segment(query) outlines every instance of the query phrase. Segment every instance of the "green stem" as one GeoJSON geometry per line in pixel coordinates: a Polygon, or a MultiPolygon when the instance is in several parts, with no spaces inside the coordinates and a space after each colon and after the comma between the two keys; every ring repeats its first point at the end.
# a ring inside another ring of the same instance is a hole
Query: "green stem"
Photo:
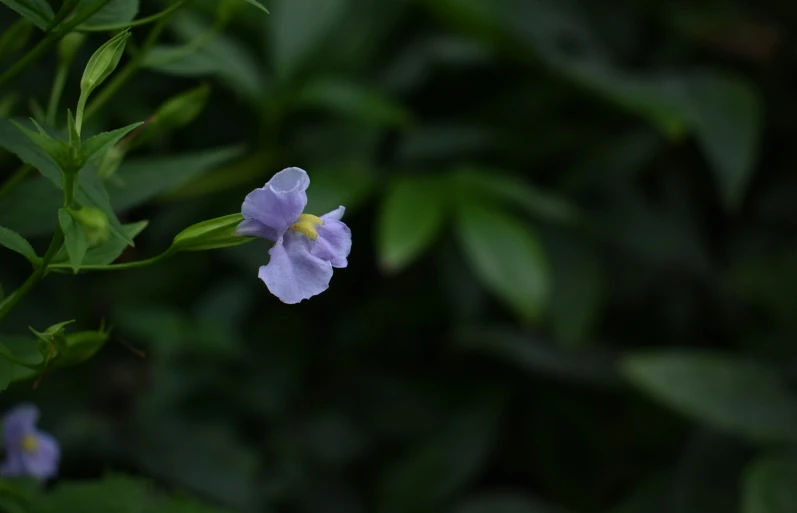
{"type": "Polygon", "coordinates": [[[111,0],[96,0],[91,6],[67,23],[61,28],[56,28],[56,30],[47,34],[41,41],[0,75],[0,87],[15,78],[31,65],[45,55],[51,48],[55,44],[73,29],[81,24],[105,6],[111,0]]]}
{"type": "Polygon", "coordinates": [[[41,263],[37,268],[20,287],[4,300],[0,305],[0,322],[6,317],[22,298],[23,298],[37,285],[46,274],[50,262],[54,257],[60,247],[63,240],[63,235],[61,229],[57,228],[41,263]]]}
{"type": "MultiPolygon", "coordinates": [[[[125,263],[120,264],[98,265],[91,265],[81,266],[77,272],[92,271],[110,271],[134,269],[148,266],[156,263],[172,254],[172,251],[168,250],[163,253],[154,257],[148,259],[125,263]]],[[[72,273],[72,267],[68,264],[53,264],[48,267],[48,271],[59,271],[64,270],[72,273]]]]}
{"type": "Polygon", "coordinates": [[[65,85],[68,72],[68,65],[59,64],[56,73],[48,103],[46,114],[46,121],[51,126],[55,126],[56,114],[65,85]]]}
{"type": "Polygon", "coordinates": [[[0,187],[0,199],[6,195],[23,180],[32,169],[32,165],[24,164],[17,169],[0,187]]]}
{"type": "Polygon", "coordinates": [[[62,184],[64,196],[64,208],[71,208],[74,198],[74,189],[75,189],[77,173],[71,172],[67,172],[62,170],[61,174],[62,180],[62,184]]]}
{"type": "Polygon", "coordinates": [[[107,32],[121,30],[132,27],[140,26],[154,22],[176,10],[189,0],[178,0],[162,11],[147,17],[143,18],[127,23],[114,24],[88,27],[81,29],[81,32],[107,32]]]}
{"type": "Polygon", "coordinates": [[[157,23],[148,34],[146,39],[142,45],[138,54],[119,72],[114,74],[113,78],[95,97],[91,103],[87,106],[85,116],[87,119],[91,116],[113,97],[113,95],[133,77],[140,67],[146,55],[147,50],[154,44],[171,19],[173,12],[169,12],[166,16],[160,18],[157,23]]]}

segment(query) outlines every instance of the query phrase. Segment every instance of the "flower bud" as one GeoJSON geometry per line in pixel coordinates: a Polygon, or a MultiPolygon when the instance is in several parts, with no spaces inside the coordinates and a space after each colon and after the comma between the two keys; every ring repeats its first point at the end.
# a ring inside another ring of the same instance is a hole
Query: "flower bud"
{"type": "Polygon", "coordinates": [[[82,95],[88,95],[108,77],[116,68],[123,54],[127,39],[130,37],[130,32],[126,30],[118,34],[104,44],[92,55],[87,64],[82,77],[80,85],[82,95]]]}
{"type": "Polygon", "coordinates": [[[109,235],[109,222],[105,213],[96,208],[84,206],[76,210],[70,210],[70,215],[80,224],[83,229],[90,247],[100,245],[108,241],[109,235]]]}
{"type": "Polygon", "coordinates": [[[108,149],[98,162],[98,167],[97,174],[104,180],[106,180],[115,174],[122,162],[125,156],[125,152],[117,146],[113,146],[108,149]]]}
{"type": "Polygon", "coordinates": [[[205,107],[210,92],[210,88],[206,83],[196,88],[184,92],[174,96],[162,104],[155,112],[154,117],[153,127],[174,128],[186,125],[195,119],[205,107]]]}
{"type": "Polygon", "coordinates": [[[240,213],[225,216],[197,223],[187,228],[175,236],[170,251],[197,251],[236,246],[249,242],[252,238],[235,235],[235,231],[239,223],[244,219],[240,213]]]}

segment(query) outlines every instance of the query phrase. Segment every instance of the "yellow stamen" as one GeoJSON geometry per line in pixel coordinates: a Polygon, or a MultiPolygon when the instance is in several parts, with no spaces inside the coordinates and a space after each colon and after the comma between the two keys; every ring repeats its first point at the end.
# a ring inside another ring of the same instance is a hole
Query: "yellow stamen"
{"type": "Polygon", "coordinates": [[[26,434],[22,439],[22,448],[25,452],[32,453],[36,452],[38,448],[38,440],[36,436],[32,434],[26,434]]]}
{"type": "Polygon", "coordinates": [[[324,224],[323,220],[316,216],[309,214],[301,214],[296,222],[290,228],[295,231],[304,234],[309,240],[313,241],[317,239],[318,235],[315,226],[323,225],[324,224]]]}

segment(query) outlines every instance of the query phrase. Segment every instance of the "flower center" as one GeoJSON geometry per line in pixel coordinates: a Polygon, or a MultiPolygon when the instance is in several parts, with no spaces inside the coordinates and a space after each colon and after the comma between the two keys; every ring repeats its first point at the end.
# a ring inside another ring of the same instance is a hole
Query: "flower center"
{"type": "Polygon", "coordinates": [[[304,234],[309,240],[314,241],[318,238],[318,234],[315,226],[323,225],[324,221],[318,217],[310,214],[301,214],[296,222],[289,228],[295,231],[304,234]]]}
{"type": "Polygon", "coordinates": [[[34,453],[37,451],[39,443],[37,437],[33,434],[27,434],[22,438],[21,445],[23,450],[28,453],[34,453]]]}

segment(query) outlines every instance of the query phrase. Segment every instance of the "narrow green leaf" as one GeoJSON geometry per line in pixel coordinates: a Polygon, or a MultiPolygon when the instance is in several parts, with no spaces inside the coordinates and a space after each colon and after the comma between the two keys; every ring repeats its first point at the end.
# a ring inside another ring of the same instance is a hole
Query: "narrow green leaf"
{"type": "Polygon", "coordinates": [[[458,218],[458,234],[465,255],[472,265],[476,273],[485,286],[502,299],[522,317],[530,320],[538,317],[548,302],[550,277],[546,257],[538,239],[531,230],[512,217],[500,211],[473,204],[466,204],[461,206],[458,218]]]}
{"type": "Polygon", "coordinates": [[[18,253],[28,259],[31,263],[35,264],[37,260],[37,256],[34,249],[27,240],[17,233],[4,227],[0,226],[0,245],[4,246],[9,249],[18,253]]]}
{"type": "Polygon", "coordinates": [[[81,146],[81,152],[84,158],[88,161],[94,157],[101,156],[111,147],[117,144],[122,138],[135,129],[143,124],[143,122],[137,122],[122,128],[111,131],[98,134],[83,142],[81,146]]]}
{"type": "Polygon", "coordinates": [[[379,258],[384,269],[391,271],[397,271],[407,266],[420,256],[432,243],[442,228],[444,223],[447,206],[440,182],[430,179],[404,178],[397,181],[390,186],[379,217],[377,237],[379,258]]]}
{"type": "Polygon", "coordinates": [[[797,441],[797,399],[774,369],[748,361],[719,354],[691,352],[679,352],[642,354],[626,357],[622,363],[622,372],[630,382],[641,390],[683,414],[717,428],[758,441],[797,441]]]}
{"type": "Polygon", "coordinates": [[[54,18],[55,14],[52,8],[46,0],[2,0],[2,3],[22,16],[30,21],[40,29],[46,30],[54,18]]]}
{"type": "MultiPolygon", "coordinates": [[[[89,248],[83,260],[82,265],[107,265],[113,263],[122,253],[128,246],[126,242],[118,238],[113,238],[106,243],[100,246],[89,248]]],[[[133,239],[141,233],[148,226],[148,220],[123,225],[123,229],[126,235],[133,239]]],[[[68,262],[68,256],[65,248],[62,247],[53,259],[51,264],[64,264],[68,262]]]]}
{"type": "MultiPolygon", "coordinates": [[[[62,187],[61,173],[55,161],[43,150],[29,140],[7,120],[0,118],[0,146],[15,154],[24,162],[31,165],[38,170],[60,190],[62,187]]],[[[107,191],[92,166],[88,166],[81,170],[76,191],[76,201],[81,204],[98,208],[108,217],[110,230],[113,235],[121,238],[131,245],[134,243],[123,232],[122,227],[111,206],[107,191]]],[[[52,212],[45,210],[46,204],[38,204],[31,214],[47,217],[52,216],[52,212]]],[[[39,226],[45,227],[44,231],[55,228],[46,221],[39,226]]],[[[3,224],[14,226],[20,232],[19,226],[5,221],[4,217],[3,224]]],[[[5,199],[4,203],[11,203],[15,195],[5,199]]],[[[54,199],[55,195],[47,196],[54,199]]],[[[59,206],[54,203],[53,208],[59,206]]],[[[26,197],[25,202],[30,202],[26,197]]]]}
{"type": "Polygon", "coordinates": [[[290,78],[300,67],[309,56],[323,44],[324,39],[334,28],[336,23],[343,14],[348,4],[348,0],[328,0],[320,3],[314,0],[274,0],[272,8],[274,18],[269,25],[273,28],[270,33],[273,58],[278,74],[285,79],[290,78]]]}
{"type": "Polygon", "coordinates": [[[449,422],[426,440],[422,440],[400,456],[393,465],[388,466],[379,486],[378,513],[405,513],[411,511],[439,511],[452,495],[465,486],[478,473],[494,442],[503,399],[493,394],[485,394],[488,398],[480,398],[467,409],[453,414],[449,422]]]}
{"type": "Polygon", "coordinates": [[[457,170],[452,175],[452,182],[458,186],[460,194],[466,195],[471,198],[492,199],[516,205],[533,215],[563,223],[571,223],[579,218],[578,209],[572,204],[553,193],[537,189],[530,184],[508,173],[489,169],[481,169],[468,167],[457,170]]]}
{"type": "Polygon", "coordinates": [[[16,53],[24,48],[27,44],[33,31],[33,25],[29,20],[21,18],[6,28],[0,36],[0,62],[3,62],[9,58],[15,56],[16,53]]]}
{"type": "Polygon", "coordinates": [[[689,81],[690,97],[687,111],[697,138],[712,166],[721,198],[728,208],[738,207],[744,196],[755,166],[762,130],[763,107],[761,98],[753,86],[740,78],[720,75],[700,75],[689,81]]]}
{"type": "Polygon", "coordinates": [[[328,109],[361,122],[378,126],[400,126],[405,124],[411,119],[408,111],[401,105],[391,98],[376,90],[348,80],[328,77],[314,80],[305,86],[296,93],[296,101],[299,106],[328,109]]]}
{"type": "Polygon", "coordinates": [[[743,484],[741,513],[791,513],[797,510],[797,458],[784,457],[766,457],[756,460],[745,473],[743,484]]]}
{"type": "Polygon", "coordinates": [[[269,15],[269,11],[257,0],[245,0],[246,2],[247,3],[255,7],[263,12],[269,15]]]}
{"type": "Polygon", "coordinates": [[[14,377],[14,369],[16,365],[15,363],[7,358],[3,355],[7,350],[4,345],[2,350],[0,350],[0,391],[4,391],[12,381],[14,377]]]}
{"type": "MultiPolygon", "coordinates": [[[[138,15],[140,0],[110,0],[108,3],[79,26],[79,30],[110,25],[118,25],[130,22],[138,15]]],[[[94,0],[79,0],[76,10],[78,13],[87,8],[92,4],[94,0]]]]}
{"type": "Polygon", "coordinates": [[[74,273],[77,274],[86,254],[89,245],[84,232],[80,225],[75,220],[66,209],[62,208],[58,211],[59,223],[64,235],[66,251],[69,257],[69,261],[74,273]]]}

